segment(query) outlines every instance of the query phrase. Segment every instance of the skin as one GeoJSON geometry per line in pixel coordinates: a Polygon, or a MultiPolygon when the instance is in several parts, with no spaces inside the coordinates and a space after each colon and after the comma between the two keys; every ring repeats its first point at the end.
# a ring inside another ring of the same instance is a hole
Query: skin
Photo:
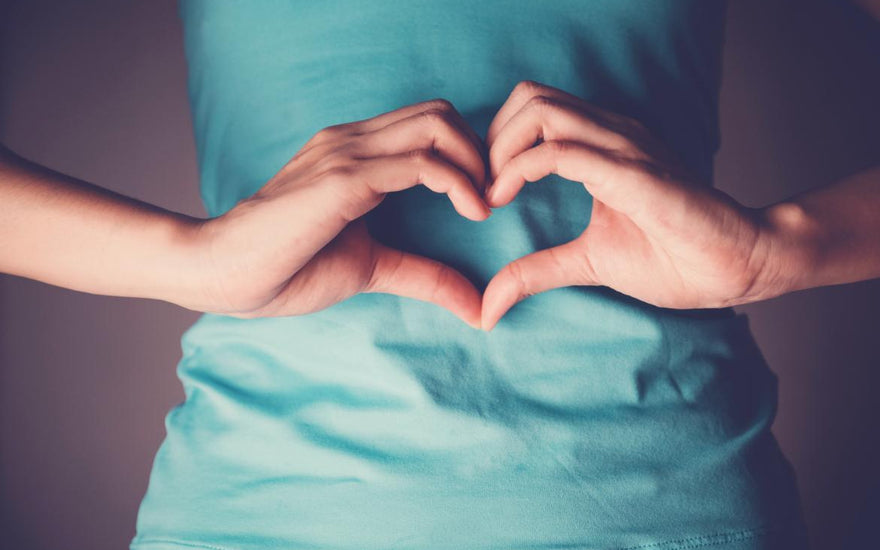
{"type": "Polygon", "coordinates": [[[0,158],[0,271],[90,293],[161,299],[191,309],[243,317],[299,315],[320,310],[360,292],[383,292],[431,302],[446,308],[474,327],[479,327],[481,296],[475,287],[457,271],[437,261],[391,249],[370,238],[362,216],[378,205],[389,192],[399,191],[421,183],[436,192],[446,194],[460,215],[479,222],[491,213],[481,197],[486,175],[483,144],[448,101],[440,99],[411,105],[361,121],[322,129],[259,191],[219,217],[202,220],[162,210],[34,165],[5,150],[0,158]]]}
{"type": "Polygon", "coordinates": [[[698,181],[637,121],[606,111],[561,90],[531,81],[519,82],[491,123],[487,133],[492,181],[486,199],[492,208],[509,204],[526,182],[534,182],[552,173],[581,183],[593,197],[592,218],[582,234],[568,243],[532,253],[505,266],[489,283],[483,295],[482,328],[489,331],[514,304],[529,296],[554,288],[575,285],[603,285],[657,306],[682,309],[724,307],[763,300],[796,290],[880,277],[880,168],[864,172],[841,182],[761,208],[747,208],[725,193],[698,181]]]}
{"type": "MultiPolygon", "coordinates": [[[[300,315],[317,311],[361,292],[384,292],[429,302],[445,308],[475,328],[490,330],[515,303],[539,292],[568,285],[604,285],[652,304],[673,308],[713,308],[748,303],[803,289],[880,277],[880,167],[762,208],[746,208],[727,194],[699,182],[639,122],[605,111],[565,91],[525,80],[516,86],[489,126],[485,144],[448,101],[437,99],[408,106],[364,120],[325,128],[313,136],[293,158],[257,192],[220,217],[202,220],[165,210],[38,166],[0,146],[0,271],[90,293],[164,300],[193,310],[245,317],[300,315]],[[514,260],[493,277],[482,295],[460,272],[433,260],[391,249],[370,238],[362,218],[388,194],[421,184],[448,196],[458,214],[477,222],[514,199],[523,185],[553,173],[581,183],[594,198],[590,226],[574,241],[514,260]]],[[[859,1],[869,13],[880,14],[878,0],[859,1]]]]}

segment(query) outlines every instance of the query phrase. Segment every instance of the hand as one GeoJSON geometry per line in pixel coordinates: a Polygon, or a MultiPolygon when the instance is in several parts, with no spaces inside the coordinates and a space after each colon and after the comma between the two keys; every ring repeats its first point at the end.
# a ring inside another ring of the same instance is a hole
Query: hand
{"type": "Polygon", "coordinates": [[[296,315],[317,311],[361,292],[384,292],[435,303],[451,311],[478,329],[482,296],[462,274],[439,262],[390,248],[372,239],[361,216],[377,206],[388,192],[399,191],[423,183],[435,192],[447,194],[458,213],[472,220],[485,220],[491,212],[480,197],[486,180],[481,141],[448,101],[434,100],[411,105],[366,120],[323,128],[259,191],[223,215],[205,222],[199,232],[209,284],[206,292],[214,311],[240,317],[296,315]]]}
{"type": "Polygon", "coordinates": [[[526,182],[534,182],[551,173],[582,183],[594,199],[590,221],[583,233],[568,243],[529,254],[506,265],[489,283],[483,295],[482,328],[489,331],[508,309],[525,297],[557,287],[576,285],[603,285],[657,306],[675,308],[714,308],[750,301],[768,253],[761,210],[746,208],[721,191],[697,182],[639,122],[603,110],[567,92],[526,80],[515,88],[490,124],[487,135],[492,183],[486,198],[491,208],[509,204],[526,182]]]}

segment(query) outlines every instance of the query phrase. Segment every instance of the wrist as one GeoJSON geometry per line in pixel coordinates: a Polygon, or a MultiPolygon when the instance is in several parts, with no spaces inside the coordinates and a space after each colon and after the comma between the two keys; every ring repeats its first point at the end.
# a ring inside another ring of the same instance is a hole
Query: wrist
{"type": "Polygon", "coordinates": [[[783,201],[758,210],[758,222],[759,234],[755,248],[756,263],[760,266],[754,283],[743,303],[765,300],[791,292],[815,286],[813,282],[822,251],[822,232],[819,224],[802,205],[792,201],[783,201]]]}
{"type": "Polygon", "coordinates": [[[173,215],[160,222],[156,228],[158,245],[155,265],[159,270],[153,279],[156,286],[152,291],[152,296],[188,309],[202,312],[211,310],[213,306],[206,282],[210,279],[210,265],[206,260],[209,256],[206,252],[207,245],[203,230],[206,220],[180,215],[173,215]]]}
{"type": "Polygon", "coordinates": [[[228,314],[242,314],[264,304],[260,301],[264,294],[258,274],[251,269],[252,261],[248,256],[253,253],[255,248],[250,240],[248,232],[230,222],[230,212],[218,217],[193,221],[189,228],[185,228],[183,242],[188,251],[189,264],[193,274],[190,295],[184,298],[187,303],[177,302],[180,306],[204,312],[228,314]]]}

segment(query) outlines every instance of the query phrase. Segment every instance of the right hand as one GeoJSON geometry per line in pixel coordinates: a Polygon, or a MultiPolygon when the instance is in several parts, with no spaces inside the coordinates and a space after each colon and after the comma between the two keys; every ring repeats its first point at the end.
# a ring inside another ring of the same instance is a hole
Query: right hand
{"type": "Polygon", "coordinates": [[[481,293],[461,274],[443,263],[387,247],[370,237],[362,216],[378,205],[388,192],[399,191],[422,183],[433,191],[446,194],[460,215],[479,222],[491,214],[482,198],[486,177],[485,150],[481,140],[447,100],[434,100],[414,104],[365,120],[332,126],[317,132],[289,162],[258,191],[221,216],[203,221],[197,232],[204,270],[208,273],[204,300],[213,306],[203,309],[238,317],[288,316],[316,312],[360,292],[381,292],[422,300],[443,306],[477,329],[480,323],[481,293]]]}

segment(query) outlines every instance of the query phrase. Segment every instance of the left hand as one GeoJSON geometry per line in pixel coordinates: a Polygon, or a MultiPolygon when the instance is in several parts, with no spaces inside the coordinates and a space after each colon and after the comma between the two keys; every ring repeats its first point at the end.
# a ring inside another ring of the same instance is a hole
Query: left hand
{"type": "Polygon", "coordinates": [[[581,183],[593,197],[591,220],[582,234],[568,243],[531,253],[508,264],[492,278],[483,294],[482,328],[489,331],[514,304],[527,297],[553,288],[575,285],[603,285],[657,306],[673,308],[707,308],[724,307],[750,301],[768,253],[761,210],[744,207],[725,193],[697,181],[639,122],[601,109],[567,92],[526,80],[517,85],[491,123],[486,138],[493,181],[486,195],[490,207],[501,207],[512,201],[526,182],[534,182],[552,173],[581,183]]]}

